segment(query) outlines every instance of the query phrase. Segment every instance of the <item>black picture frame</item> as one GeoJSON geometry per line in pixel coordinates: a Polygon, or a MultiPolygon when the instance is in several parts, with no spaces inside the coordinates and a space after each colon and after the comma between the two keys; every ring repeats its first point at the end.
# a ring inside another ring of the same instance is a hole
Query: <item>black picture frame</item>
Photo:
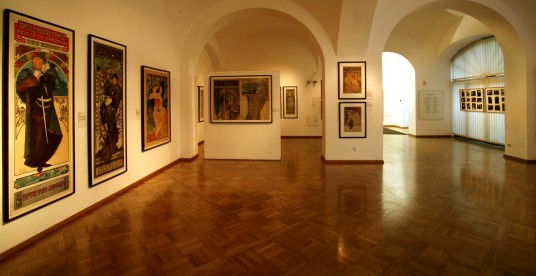
{"type": "Polygon", "coordinates": [[[71,29],[11,10],[7,9],[4,12],[4,42],[3,59],[4,63],[3,86],[3,195],[3,214],[4,222],[9,222],[75,193],[74,111],[75,49],[75,32],[71,29]]]}
{"type": "Polygon", "coordinates": [[[126,95],[127,83],[127,46],[95,35],[89,34],[88,39],[88,110],[90,114],[88,121],[88,144],[89,168],[88,175],[90,188],[126,172],[127,168],[127,99],[126,95]]]}
{"type": "Polygon", "coordinates": [[[272,75],[242,75],[238,76],[210,76],[210,123],[272,123],[272,75]],[[254,105],[247,105],[254,102],[254,105]]]}
{"type": "Polygon", "coordinates": [[[286,119],[297,119],[298,117],[298,87],[296,86],[285,86],[283,87],[282,88],[282,104],[283,102],[282,110],[283,118],[286,119]]]}
{"type": "Polygon", "coordinates": [[[171,76],[170,71],[155,68],[147,66],[141,66],[142,116],[142,151],[146,151],[171,142],[171,83],[171,76]]]}
{"type": "Polygon", "coordinates": [[[349,62],[338,62],[338,99],[366,99],[367,95],[366,89],[367,85],[366,76],[366,61],[351,61],[349,62]]]}
{"type": "Polygon", "coordinates": [[[339,102],[339,138],[366,138],[366,102],[339,102]]]}
{"type": "Polygon", "coordinates": [[[198,92],[198,122],[204,122],[204,102],[205,104],[204,97],[204,87],[202,86],[197,86],[198,92]]]}

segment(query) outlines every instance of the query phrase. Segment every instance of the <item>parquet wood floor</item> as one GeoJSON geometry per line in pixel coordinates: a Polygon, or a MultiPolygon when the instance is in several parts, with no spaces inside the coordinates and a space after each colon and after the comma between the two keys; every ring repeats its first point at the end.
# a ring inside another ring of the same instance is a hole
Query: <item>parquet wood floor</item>
{"type": "Polygon", "coordinates": [[[370,164],[324,164],[321,159],[321,143],[319,139],[283,139],[281,161],[238,161],[204,160],[201,147],[200,158],[188,163],[178,163],[106,204],[4,260],[0,264],[0,275],[318,275],[433,274],[460,275],[493,274],[536,275],[536,166],[503,159],[503,151],[448,138],[427,139],[401,135],[385,135],[384,165],[370,164]]]}

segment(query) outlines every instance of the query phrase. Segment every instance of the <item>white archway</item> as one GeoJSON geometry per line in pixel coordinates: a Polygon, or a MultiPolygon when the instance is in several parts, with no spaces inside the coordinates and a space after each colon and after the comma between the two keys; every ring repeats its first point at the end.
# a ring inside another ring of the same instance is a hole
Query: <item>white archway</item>
{"type": "Polygon", "coordinates": [[[226,1],[224,5],[216,5],[199,17],[205,19],[198,21],[190,30],[185,38],[180,51],[179,74],[179,86],[181,100],[180,105],[180,121],[181,129],[187,130],[181,140],[181,153],[182,157],[189,158],[197,154],[196,127],[196,108],[197,106],[195,94],[196,88],[195,77],[197,73],[197,63],[204,50],[207,43],[220,28],[246,15],[257,12],[265,14],[268,13],[277,16],[284,16],[289,18],[299,25],[313,37],[319,51],[319,58],[323,65],[328,62],[335,62],[335,55],[334,48],[328,36],[325,31],[312,15],[301,7],[291,2],[279,2],[275,3],[269,2],[252,3],[252,1],[233,1],[232,5],[226,1]]]}

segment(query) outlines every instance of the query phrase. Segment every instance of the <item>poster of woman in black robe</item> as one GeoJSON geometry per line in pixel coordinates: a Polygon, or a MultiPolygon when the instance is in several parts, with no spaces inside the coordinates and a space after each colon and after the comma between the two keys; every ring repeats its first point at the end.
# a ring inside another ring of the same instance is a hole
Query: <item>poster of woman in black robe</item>
{"type": "Polygon", "coordinates": [[[90,160],[89,164],[90,178],[89,186],[94,186],[127,171],[126,152],[126,113],[125,107],[126,99],[125,95],[126,75],[126,46],[90,34],[89,38],[90,66],[89,80],[91,89],[89,99],[91,114],[91,124],[89,133],[90,149],[90,160]]]}
{"type": "Polygon", "coordinates": [[[73,72],[74,42],[74,31],[7,9],[5,13],[7,26],[4,39],[7,54],[4,59],[4,83],[8,84],[4,97],[4,105],[7,110],[4,114],[4,144],[8,146],[3,152],[4,164],[4,221],[9,221],[66,196],[74,193],[74,138],[73,129],[74,97],[73,72]]]}

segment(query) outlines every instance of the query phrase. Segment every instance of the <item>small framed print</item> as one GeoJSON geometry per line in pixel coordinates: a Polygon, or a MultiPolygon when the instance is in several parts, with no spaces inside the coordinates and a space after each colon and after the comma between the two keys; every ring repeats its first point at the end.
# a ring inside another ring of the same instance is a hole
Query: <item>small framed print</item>
{"type": "Polygon", "coordinates": [[[338,80],[339,92],[338,99],[366,99],[366,62],[359,61],[361,62],[338,62],[338,80]]]}
{"type": "Polygon", "coordinates": [[[146,66],[142,66],[142,123],[142,150],[145,151],[170,142],[171,140],[171,103],[170,72],[146,66]]]}
{"type": "Polygon", "coordinates": [[[339,138],[366,138],[366,102],[339,102],[339,138]]]}
{"type": "Polygon", "coordinates": [[[198,86],[198,122],[204,122],[204,90],[203,86],[198,86]]]}
{"type": "Polygon", "coordinates": [[[282,88],[283,112],[283,118],[288,119],[294,119],[298,118],[298,93],[297,86],[285,86],[282,88]]]}

